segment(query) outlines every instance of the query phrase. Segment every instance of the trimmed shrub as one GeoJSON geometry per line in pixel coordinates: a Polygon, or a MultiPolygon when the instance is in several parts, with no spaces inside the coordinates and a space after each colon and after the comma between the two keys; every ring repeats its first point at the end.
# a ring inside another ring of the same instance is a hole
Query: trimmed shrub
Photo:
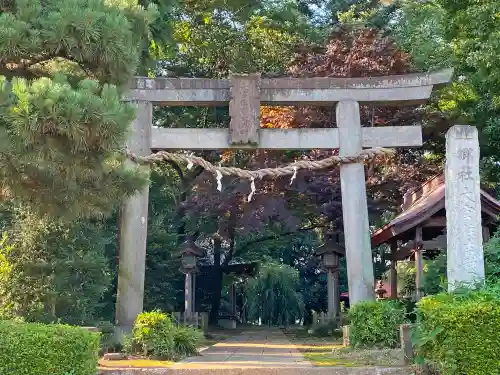
{"type": "Polygon", "coordinates": [[[90,332],[82,328],[63,325],[47,325],[35,323],[24,323],[4,320],[0,322],[0,374],[17,375],[68,375],[95,375],[97,371],[98,352],[100,340],[99,334],[90,332]]]}
{"type": "Polygon", "coordinates": [[[141,313],[137,318],[133,328],[132,334],[128,339],[126,343],[126,349],[128,352],[157,358],[170,360],[177,359],[190,355],[196,354],[198,345],[203,338],[202,332],[194,328],[185,326],[180,326],[176,325],[174,318],[160,311],[155,311],[141,313]]]}
{"type": "Polygon", "coordinates": [[[378,348],[383,347],[396,348],[399,344],[399,331],[400,325],[405,323],[405,308],[399,303],[395,301],[363,301],[351,307],[348,313],[348,318],[350,323],[349,338],[351,345],[355,347],[376,347],[378,348]]]}
{"type": "Polygon", "coordinates": [[[171,318],[166,314],[159,311],[154,311],[150,312],[144,312],[138,315],[133,328],[131,336],[126,344],[126,350],[132,353],[138,353],[147,356],[152,356],[160,358],[169,359],[174,358],[174,347],[173,334],[174,324],[171,318]]]}
{"type": "Polygon", "coordinates": [[[425,298],[419,302],[417,311],[420,324],[414,338],[417,354],[420,360],[425,360],[440,367],[441,373],[445,375],[471,375],[500,374],[500,361],[498,353],[500,346],[500,284],[480,290],[460,292],[452,294],[445,293],[425,298]]]}

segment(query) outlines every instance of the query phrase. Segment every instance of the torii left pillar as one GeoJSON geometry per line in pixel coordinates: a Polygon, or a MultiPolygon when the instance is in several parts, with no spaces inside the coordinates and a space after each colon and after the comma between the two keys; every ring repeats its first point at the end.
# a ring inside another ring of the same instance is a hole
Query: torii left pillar
{"type": "MultiPolygon", "coordinates": [[[[121,209],[119,217],[119,256],[118,279],[116,310],[116,324],[122,333],[129,332],[133,326],[137,315],[141,313],[143,309],[147,232],[149,185],[140,192],[126,200],[121,209]]],[[[147,101],[134,101],[129,103],[136,105],[136,118],[132,123],[127,145],[130,151],[141,156],[148,156],[151,152],[151,134],[152,112],[152,103],[147,101]]]]}

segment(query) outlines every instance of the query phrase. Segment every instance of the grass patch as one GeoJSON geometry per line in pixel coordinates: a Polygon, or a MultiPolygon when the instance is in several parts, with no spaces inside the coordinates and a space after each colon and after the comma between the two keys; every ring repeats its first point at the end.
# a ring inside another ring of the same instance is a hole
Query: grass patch
{"type": "Polygon", "coordinates": [[[332,351],[318,350],[307,350],[303,352],[305,358],[311,362],[314,366],[337,366],[350,367],[373,366],[396,367],[400,367],[404,366],[403,354],[400,349],[383,349],[363,350],[347,348],[340,348],[336,347],[332,351]]]}
{"type": "Polygon", "coordinates": [[[318,337],[313,334],[309,333],[308,329],[303,327],[293,329],[283,330],[286,336],[304,356],[306,360],[310,361],[313,365],[323,367],[331,366],[344,367],[357,367],[372,366],[395,367],[403,367],[404,363],[403,352],[399,349],[381,349],[365,350],[348,348],[344,348],[342,344],[342,339],[334,336],[318,337]]]}
{"type": "Polygon", "coordinates": [[[338,359],[333,357],[331,352],[320,351],[322,352],[316,351],[318,352],[310,352],[304,353],[304,358],[309,361],[315,366],[322,367],[334,366],[343,367],[351,367],[362,366],[351,361],[343,359],[338,359]]]}

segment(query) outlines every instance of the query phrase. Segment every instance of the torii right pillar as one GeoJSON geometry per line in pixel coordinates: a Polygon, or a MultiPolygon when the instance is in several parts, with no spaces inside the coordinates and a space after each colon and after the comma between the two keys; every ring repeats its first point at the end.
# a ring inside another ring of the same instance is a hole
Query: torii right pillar
{"type": "MultiPolygon", "coordinates": [[[[340,169],[342,200],[343,220],[349,290],[349,297],[351,305],[364,300],[375,300],[374,285],[373,257],[371,250],[365,179],[364,163],[341,164],[340,169]]],[[[359,102],[351,100],[346,100],[338,102],[336,110],[336,119],[339,130],[340,156],[351,156],[359,154],[362,150],[362,133],[359,102]]]]}

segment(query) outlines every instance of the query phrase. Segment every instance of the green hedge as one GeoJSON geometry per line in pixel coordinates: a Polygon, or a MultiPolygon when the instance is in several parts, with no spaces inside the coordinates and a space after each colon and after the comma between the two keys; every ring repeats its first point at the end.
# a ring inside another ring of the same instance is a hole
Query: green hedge
{"type": "Polygon", "coordinates": [[[400,325],[405,323],[405,309],[403,305],[394,301],[363,301],[351,307],[348,313],[348,318],[350,327],[349,332],[349,336],[350,344],[355,347],[386,347],[393,348],[399,346],[399,333],[400,325]]]}
{"type": "Polygon", "coordinates": [[[62,325],[46,325],[34,323],[22,323],[10,321],[0,321],[0,374],[19,375],[95,375],[97,371],[98,352],[100,339],[99,334],[90,332],[81,328],[62,325]]]}
{"type": "Polygon", "coordinates": [[[494,286],[483,290],[449,294],[441,294],[425,298],[419,302],[417,311],[420,324],[415,339],[417,354],[422,358],[440,367],[442,375],[471,375],[500,374],[500,358],[499,354],[500,342],[500,286],[494,286]]]}

